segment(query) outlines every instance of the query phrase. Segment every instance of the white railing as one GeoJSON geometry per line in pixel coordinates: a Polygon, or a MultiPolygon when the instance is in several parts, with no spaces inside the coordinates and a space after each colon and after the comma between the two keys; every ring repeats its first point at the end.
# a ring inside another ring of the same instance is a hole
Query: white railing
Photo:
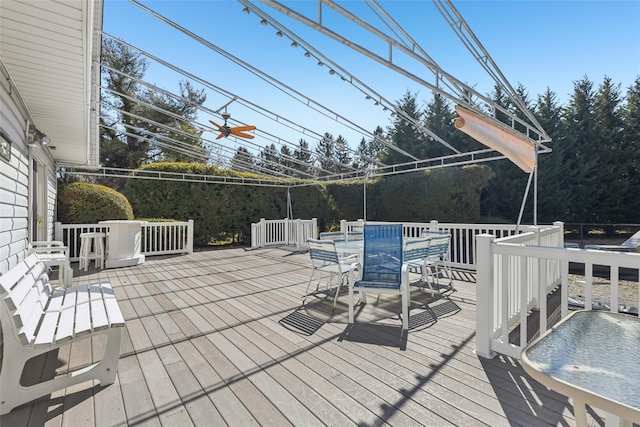
{"type": "Polygon", "coordinates": [[[298,250],[306,249],[306,242],[308,238],[317,238],[317,219],[306,220],[285,218],[276,220],[267,220],[263,218],[257,223],[251,223],[251,247],[254,248],[272,245],[295,245],[298,250]]]}
{"type": "MultiPolygon", "coordinates": [[[[449,259],[452,268],[476,270],[476,258],[477,250],[475,237],[480,234],[488,233],[498,237],[510,236],[516,233],[516,224],[473,224],[439,223],[436,219],[427,223],[413,222],[403,222],[403,237],[420,237],[423,230],[428,230],[434,232],[448,232],[451,236],[449,259]]],[[[357,230],[361,231],[364,221],[361,219],[354,221],[341,221],[341,232],[348,233],[357,230]]],[[[366,222],[370,224],[391,224],[387,222],[370,221],[366,222]]],[[[528,226],[522,226],[524,230],[528,226]]]]}
{"type": "Polygon", "coordinates": [[[595,265],[608,267],[610,271],[610,305],[612,311],[618,311],[618,292],[619,272],[621,268],[640,269],[640,254],[578,249],[567,249],[563,247],[563,223],[555,223],[553,227],[535,229],[515,236],[497,239],[492,234],[477,235],[476,326],[476,354],[489,359],[499,353],[517,358],[528,342],[528,319],[532,309],[539,309],[539,326],[536,337],[547,330],[547,303],[550,292],[560,292],[560,319],[568,315],[568,280],[569,262],[584,266],[585,276],[585,307],[592,307],[593,270],[595,265]],[[520,330],[518,342],[510,342],[510,333],[518,323],[520,330]]]}
{"type": "MultiPolygon", "coordinates": [[[[150,222],[142,225],[142,230],[141,253],[147,256],[187,253],[193,253],[193,219],[185,222],[150,222]]],[[[69,249],[70,261],[78,261],[80,250],[80,234],[87,232],[98,232],[109,233],[109,225],[93,224],[63,224],[56,221],[55,228],[54,240],[62,241],[69,249]]]]}

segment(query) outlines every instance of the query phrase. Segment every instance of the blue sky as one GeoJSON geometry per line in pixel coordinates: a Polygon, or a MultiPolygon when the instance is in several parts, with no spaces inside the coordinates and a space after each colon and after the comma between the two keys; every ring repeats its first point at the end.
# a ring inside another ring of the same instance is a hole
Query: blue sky
{"type": "MultiPolygon", "coordinates": [[[[513,87],[522,82],[533,100],[548,88],[556,93],[560,103],[566,104],[573,90],[573,82],[587,76],[597,87],[607,75],[625,91],[640,74],[640,1],[461,1],[453,3],[513,87]]],[[[141,0],[141,3],[304,95],[319,105],[369,131],[392,124],[390,115],[353,87],[303,55],[304,50],[290,46],[290,41],[276,36],[274,27],[260,25],[258,16],[242,13],[243,6],[235,1],[141,0]]],[[[103,26],[104,31],[193,74],[301,127],[316,133],[328,132],[344,136],[353,148],[364,135],[343,124],[344,120],[319,114],[242,67],[178,31],[132,3],[124,0],[105,0],[103,26]]],[[[445,71],[484,94],[493,91],[493,82],[478,65],[430,1],[378,0],[380,4],[445,71]]],[[[255,2],[266,12],[351,74],[390,101],[395,102],[408,90],[417,93],[421,108],[433,97],[430,90],[307,27],[255,2]]],[[[313,148],[317,142],[313,134],[297,131],[233,102],[227,109],[234,119],[254,125],[272,137],[258,137],[253,141],[260,147],[278,140],[294,143],[304,137],[313,148]]],[[[386,44],[340,16],[325,8],[323,20],[349,39],[384,57],[388,54],[386,44]]],[[[144,79],[176,93],[178,81],[184,77],[152,61],[144,79]]],[[[431,74],[422,66],[394,52],[394,62],[432,81],[431,74]]],[[[216,110],[230,99],[208,89],[206,107],[216,110]]],[[[372,14],[362,2],[346,1],[339,4],[364,18],[372,14]]],[[[284,2],[298,11],[310,11],[314,18],[318,3],[314,1],[284,2]]],[[[220,118],[203,114],[199,119],[204,124],[211,118],[220,123],[220,118]]]]}

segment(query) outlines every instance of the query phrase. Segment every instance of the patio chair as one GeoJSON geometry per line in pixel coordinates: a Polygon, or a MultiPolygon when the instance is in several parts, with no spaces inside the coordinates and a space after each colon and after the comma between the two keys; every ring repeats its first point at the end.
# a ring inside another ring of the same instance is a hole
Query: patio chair
{"type": "MultiPolygon", "coordinates": [[[[333,304],[335,307],[340,289],[345,279],[348,280],[349,275],[353,277],[358,267],[357,255],[353,255],[345,257],[339,257],[333,240],[326,240],[308,239],[307,243],[312,266],[312,270],[303,300],[304,302],[309,294],[309,288],[316,274],[329,274],[329,280],[326,285],[328,291],[336,276],[339,280],[338,281],[333,304]]],[[[322,278],[318,278],[318,282],[316,288],[317,293],[322,278]]]]}
{"type": "Polygon", "coordinates": [[[362,303],[366,304],[366,293],[370,291],[380,294],[385,293],[400,294],[402,301],[402,328],[403,332],[408,330],[409,307],[410,301],[409,291],[408,268],[403,261],[403,248],[402,227],[401,223],[391,225],[364,225],[364,253],[362,261],[362,267],[361,280],[349,282],[349,323],[354,324],[354,291],[359,291],[362,303]]]}
{"type": "Polygon", "coordinates": [[[429,247],[429,255],[426,261],[427,269],[432,278],[433,283],[439,285],[439,278],[442,271],[446,272],[449,281],[448,288],[452,290],[455,290],[453,283],[449,259],[449,251],[451,236],[449,233],[433,232],[429,232],[428,235],[431,240],[429,247]]]}
{"type": "Polygon", "coordinates": [[[420,280],[424,283],[427,283],[431,291],[432,297],[435,293],[431,282],[427,279],[430,274],[428,262],[430,254],[429,249],[431,242],[431,238],[419,238],[421,239],[406,240],[404,244],[404,263],[408,266],[409,271],[416,270],[421,276],[420,280]]]}
{"type": "Polygon", "coordinates": [[[54,266],[58,266],[58,276],[59,284],[66,288],[71,285],[73,277],[73,270],[71,267],[68,248],[64,244],[62,241],[31,241],[27,247],[27,255],[34,253],[38,254],[39,259],[50,269],[54,266]]]}
{"type": "Polygon", "coordinates": [[[585,245],[583,249],[593,249],[609,251],[635,252],[640,248],[640,231],[638,231],[628,239],[622,243],[618,245],[600,245],[596,244],[592,245],[585,245]]]}

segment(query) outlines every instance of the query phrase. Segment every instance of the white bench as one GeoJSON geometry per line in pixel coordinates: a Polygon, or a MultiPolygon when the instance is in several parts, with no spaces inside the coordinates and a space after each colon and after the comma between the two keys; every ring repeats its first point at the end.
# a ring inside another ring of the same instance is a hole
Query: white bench
{"type": "Polygon", "coordinates": [[[124,320],[110,284],[106,283],[83,284],[65,289],[53,289],[49,282],[46,265],[39,259],[37,254],[31,254],[23,261],[0,277],[0,318],[3,342],[0,363],[0,415],[8,413],[14,408],[60,389],[96,378],[102,386],[114,383],[119,359],[121,335],[124,320]],[[22,385],[20,381],[26,362],[32,358],[71,343],[105,334],[107,340],[102,358],[95,364],[60,375],[48,380],[27,386],[22,385]]]}

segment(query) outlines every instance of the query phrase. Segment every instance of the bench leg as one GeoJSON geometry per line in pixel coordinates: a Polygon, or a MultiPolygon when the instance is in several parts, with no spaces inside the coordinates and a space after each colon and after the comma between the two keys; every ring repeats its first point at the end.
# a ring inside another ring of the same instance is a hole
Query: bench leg
{"type": "Polygon", "coordinates": [[[91,336],[106,335],[108,339],[103,357],[99,362],[90,366],[58,376],[50,380],[27,387],[20,385],[20,379],[26,362],[34,356],[59,348],[55,346],[41,351],[25,351],[25,348],[18,346],[12,346],[14,354],[8,355],[5,350],[3,364],[0,374],[0,415],[6,414],[16,407],[75,384],[94,379],[98,380],[102,387],[111,384],[115,381],[119,359],[122,327],[113,327],[88,335],[86,339],[91,339],[91,336]]]}

